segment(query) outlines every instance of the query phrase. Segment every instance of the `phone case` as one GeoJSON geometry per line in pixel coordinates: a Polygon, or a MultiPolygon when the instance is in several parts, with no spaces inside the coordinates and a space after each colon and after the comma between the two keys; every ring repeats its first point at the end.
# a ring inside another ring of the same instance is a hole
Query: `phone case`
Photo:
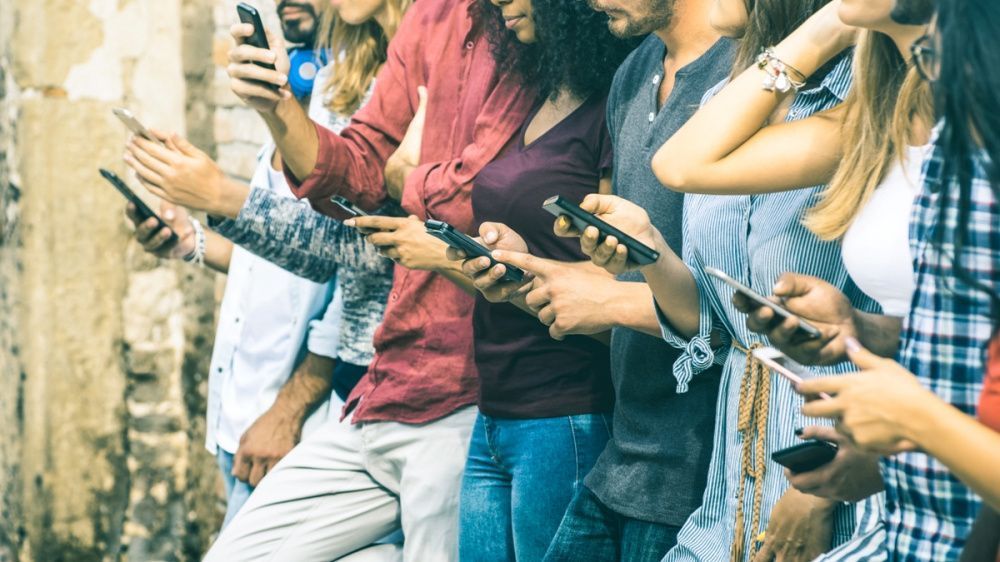
{"type": "MultiPolygon", "coordinates": [[[[247,39],[246,43],[252,46],[263,49],[270,49],[269,44],[263,24],[258,11],[252,6],[241,1],[237,6],[237,10],[240,22],[250,24],[254,27],[254,34],[247,39]]],[[[275,71],[275,65],[268,63],[254,62],[259,66],[275,71]]]]}
{"type": "Polygon", "coordinates": [[[658,260],[660,256],[658,252],[649,247],[592,214],[583,210],[576,204],[559,196],[554,196],[543,202],[543,208],[551,214],[557,217],[565,215],[571,220],[576,228],[582,232],[588,226],[595,226],[604,237],[613,236],[629,250],[629,260],[641,266],[652,264],[658,260]]]}
{"type": "Polygon", "coordinates": [[[838,449],[836,445],[825,441],[815,440],[809,440],[794,446],[774,452],[771,457],[773,461],[789,469],[795,473],[809,472],[829,463],[836,456],[838,449]]]}
{"type": "MultiPolygon", "coordinates": [[[[464,251],[468,257],[488,257],[491,261],[491,267],[499,263],[491,257],[489,250],[468,236],[454,229],[450,224],[441,221],[429,220],[426,223],[426,231],[431,235],[443,241],[452,247],[464,251]]],[[[504,264],[506,271],[501,281],[522,283],[524,277],[524,271],[508,264],[504,264]]]]}

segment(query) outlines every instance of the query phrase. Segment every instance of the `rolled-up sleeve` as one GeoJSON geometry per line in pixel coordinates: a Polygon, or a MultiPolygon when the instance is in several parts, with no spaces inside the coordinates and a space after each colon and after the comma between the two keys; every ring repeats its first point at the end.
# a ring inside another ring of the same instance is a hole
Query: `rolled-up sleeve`
{"type": "Polygon", "coordinates": [[[676,331],[664,315],[655,301],[653,305],[657,315],[663,339],[669,344],[681,350],[681,354],[672,366],[672,372],[677,381],[677,393],[685,393],[694,377],[715,365],[722,365],[728,356],[731,340],[727,330],[719,322],[704,289],[706,280],[698,270],[689,266],[698,288],[699,296],[699,331],[693,338],[687,338],[676,331]],[[713,348],[712,344],[713,336],[722,342],[713,348]]]}
{"type": "Polygon", "coordinates": [[[343,295],[339,279],[335,283],[333,295],[322,317],[310,321],[307,337],[307,349],[311,354],[332,358],[338,358],[343,316],[343,295]]]}

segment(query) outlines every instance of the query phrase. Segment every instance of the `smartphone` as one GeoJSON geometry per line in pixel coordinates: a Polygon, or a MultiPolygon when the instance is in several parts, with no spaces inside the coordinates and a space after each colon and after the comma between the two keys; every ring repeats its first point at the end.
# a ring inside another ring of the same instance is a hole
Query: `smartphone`
{"type": "MultiPolygon", "coordinates": [[[[250,37],[246,38],[245,43],[254,47],[265,49],[270,49],[265,30],[259,12],[252,6],[244,2],[240,2],[237,6],[238,17],[242,23],[251,24],[254,28],[254,32],[250,37]]],[[[270,63],[266,63],[256,62],[255,64],[271,70],[275,70],[275,66],[270,63]]]]}
{"type": "MultiPolygon", "coordinates": [[[[779,350],[772,347],[766,347],[755,349],[752,354],[771,369],[791,382],[795,385],[802,383],[804,379],[814,378],[816,375],[807,368],[788,357],[779,350]]],[[[821,392],[820,397],[824,399],[830,399],[829,395],[821,392]]]]}
{"type": "Polygon", "coordinates": [[[712,267],[704,266],[705,272],[717,278],[756,303],[771,309],[779,316],[783,318],[795,318],[798,322],[798,331],[810,339],[818,339],[822,337],[822,333],[814,326],[803,320],[783,307],[773,302],[732,278],[722,271],[712,267]]]}
{"type": "Polygon", "coordinates": [[[602,240],[608,236],[613,236],[629,250],[629,260],[641,266],[649,265],[656,262],[660,256],[658,252],[592,214],[585,211],[576,204],[560,196],[553,196],[544,201],[543,208],[555,217],[566,216],[570,219],[576,229],[582,232],[588,226],[595,226],[602,235],[602,240]]]}
{"type": "MultiPolygon", "coordinates": [[[[435,220],[429,220],[425,222],[427,232],[433,236],[443,241],[452,247],[464,251],[468,258],[486,257],[490,259],[492,267],[498,264],[492,257],[490,250],[467,235],[455,229],[450,224],[435,220]]],[[[506,271],[500,281],[521,283],[524,279],[524,271],[511,265],[504,264],[506,271]]]]}
{"type": "Polygon", "coordinates": [[[341,196],[332,196],[330,201],[352,216],[351,218],[372,216],[369,213],[361,209],[347,199],[341,196]]]}
{"type": "Polygon", "coordinates": [[[125,198],[136,206],[138,216],[143,222],[151,217],[156,218],[159,224],[158,229],[165,227],[171,231],[171,235],[166,244],[173,244],[177,242],[178,238],[177,234],[150,208],[131,190],[119,176],[108,170],[101,168],[99,170],[100,174],[120,192],[125,198]]]}
{"type": "Polygon", "coordinates": [[[164,146],[164,143],[150,133],[144,125],[136,119],[132,112],[125,108],[113,108],[112,112],[131,132],[164,146]]]}
{"type": "Polygon", "coordinates": [[[802,443],[772,453],[771,457],[773,461],[789,469],[794,473],[800,473],[812,471],[828,463],[834,459],[838,451],[837,445],[829,442],[818,440],[808,440],[802,443]]]}

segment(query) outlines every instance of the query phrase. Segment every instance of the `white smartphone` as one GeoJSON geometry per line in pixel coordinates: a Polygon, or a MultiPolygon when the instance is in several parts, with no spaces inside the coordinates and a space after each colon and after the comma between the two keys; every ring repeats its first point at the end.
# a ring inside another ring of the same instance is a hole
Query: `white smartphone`
{"type": "MultiPolygon", "coordinates": [[[[814,378],[816,375],[806,367],[798,363],[787,356],[779,350],[772,347],[757,348],[752,353],[755,357],[771,369],[791,382],[795,385],[802,383],[804,379],[814,378]]],[[[824,399],[830,399],[829,395],[825,393],[820,393],[820,397],[824,399]]]]}
{"type": "Polygon", "coordinates": [[[798,322],[798,329],[807,337],[811,339],[818,339],[822,337],[822,333],[815,327],[786,309],[757,293],[748,287],[730,277],[725,273],[713,267],[705,266],[704,268],[705,272],[715,277],[728,285],[738,292],[749,298],[760,305],[765,306],[771,309],[778,315],[784,318],[795,318],[798,322]]]}
{"type": "Polygon", "coordinates": [[[163,143],[149,132],[143,124],[136,119],[134,115],[127,108],[113,108],[112,112],[130,131],[149,140],[163,145],[163,143]]]}

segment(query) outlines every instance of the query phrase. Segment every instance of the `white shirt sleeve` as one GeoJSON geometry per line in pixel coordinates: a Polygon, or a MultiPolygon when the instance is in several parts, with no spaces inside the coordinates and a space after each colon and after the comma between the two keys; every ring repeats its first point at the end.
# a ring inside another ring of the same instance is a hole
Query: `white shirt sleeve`
{"type": "Polygon", "coordinates": [[[343,296],[339,278],[334,283],[335,285],[333,295],[322,317],[318,319],[310,321],[306,344],[308,351],[316,355],[332,358],[337,358],[339,350],[340,335],[343,307],[343,296]]]}

